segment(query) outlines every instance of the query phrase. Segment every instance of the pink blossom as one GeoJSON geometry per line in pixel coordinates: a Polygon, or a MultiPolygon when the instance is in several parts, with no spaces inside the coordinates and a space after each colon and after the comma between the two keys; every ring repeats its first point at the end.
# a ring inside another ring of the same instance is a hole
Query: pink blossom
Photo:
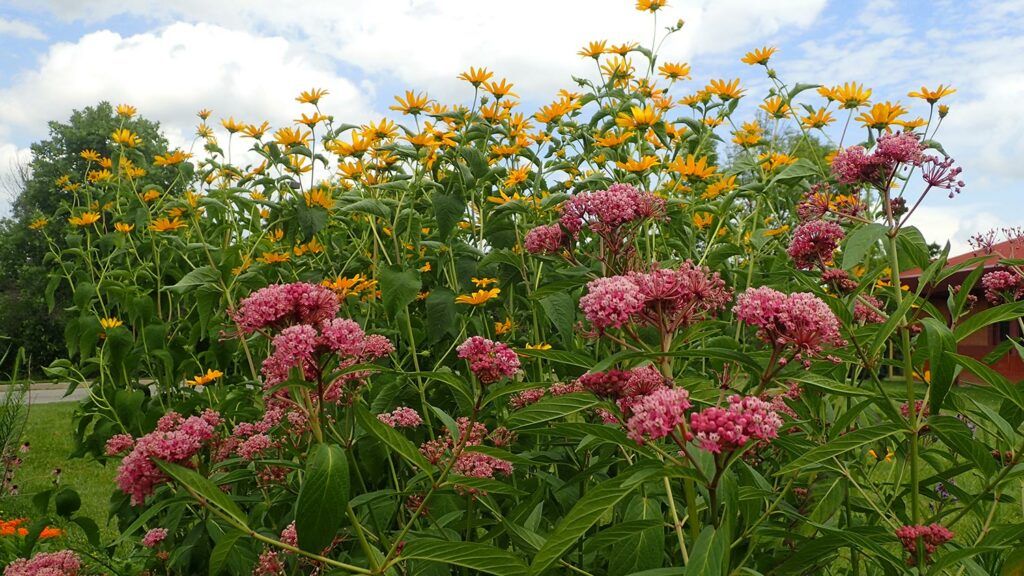
{"type": "Polygon", "coordinates": [[[832,287],[836,292],[847,293],[854,291],[858,287],[857,282],[850,278],[849,274],[845,270],[834,268],[828,268],[822,274],[821,278],[823,283],[832,287]]]}
{"type": "Polygon", "coordinates": [[[637,401],[631,406],[632,414],[626,424],[627,436],[642,445],[647,440],[656,440],[667,436],[681,424],[685,422],[685,411],[691,407],[688,391],[682,388],[661,388],[645,396],[638,397],[637,401]]]}
{"type": "Polygon", "coordinates": [[[658,216],[664,211],[664,201],[650,193],[642,192],[629,184],[615,184],[604,190],[576,194],[564,203],[561,211],[560,222],[573,236],[577,235],[585,225],[598,234],[605,234],[625,224],[658,216]]]}
{"type": "Polygon", "coordinates": [[[556,253],[565,245],[566,239],[565,235],[558,223],[549,225],[540,225],[530,230],[526,235],[524,239],[524,248],[532,254],[549,254],[556,253]]]}
{"type": "Polygon", "coordinates": [[[739,296],[734,311],[741,322],[758,327],[758,336],[780,351],[788,350],[794,354],[793,358],[804,362],[805,366],[810,367],[810,357],[822,354],[824,345],[843,346],[845,342],[840,335],[838,321],[828,305],[810,293],[796,293],[787,295],[768,287],[759,287],[747,291],[739,296]]]}
{"type": "Polygon", "coordinates": [[[897,529],[895,533],[909,556],[907,562],[911,566],[916,565],[918,552],[917,547],[918,537],[922,542],[926,563],[931,563],[931,555],[941,546],[952,539],[954,535],[949,529],[937,523],[929,525],[905,525],[897,529]]]}
{"type": "Polygon", "coordinates": [[[275,443],[267,434],[257,433],[238,444],[234,451],[242,458],[248,460],[254,460],[262,454],[273,447],[275,443]]]}
{"type": "Polygon", "coordinates": [[[854,305],[853,314],[854,320],[862,324],[882,323],[886,320],[886,316],[880,312],[884,309],[884,304],[877,298],[871,295],[865,294],[861,294],[858,298],[854,305]]]}
{"type": "Polygon", "coordinates": [[[1015,301],[1024,297],[1024,277],[1006,270],[996,270],[985,274],[981,280],[985,298],[991,305],[998,305],[1006,302],[1006,300],[1015,301]]]}
{"type": "Polygon", "coordinates": [[[402,406],[397,408],[389,413],[377,414],[377,419],[393,428],[415,428],[423,423],[422,418],[417,411],[411,408],[402,406]]]}
{"type": "Polygon", "coordinates": [[[643,301],[642,309],[639,313],[640,317],[650,325],[665,326],[670,332],[708,318],[725,307],[732,297],[732,291],[728,288],[717,272],[713,273],[707,267],[694,265],[692,261],[687,260],[676,269],[656,267],[647,273],[632,273],[628,276],[638,288],[643,301]]]}
{"type": "Polygon", "coordinates": [[[794,232],[792,240],[787,250],[787,254],[791,257],[798,268],[809,269],[830,261],[840,241],[844,238],[845,234],[842,228],[834,222],[823,220],[813,220],[798,226],[794,232]]]}
{"type": "Polygon", "coordinates": [[[840,183],[851,185],[866,183],[879,183],[883,177],[882,173],[886,163],[884,158],[868,154],[865,148],[861,146],[852,146],[838,152],[832,162],[831,168],[833,173],[840,183]]]}
{"type": "Polygon", "coordinates": [[[552,396],[559,396],[583,391],[583,386],[577,382],[569,383],[568,384],[559,382],[551,385],[549,391],[552,396]]]}
{"type": "Polygon", "coordinates": [[[922,163],[922,179],[931,187],[940,188],[950,190],[949,197],[953,198],[955,194],[959,194],[966,183],[960,177],[963,168],[953,166],[954,160],[948,157],[943,159],[935,156],[926,156],[922,163]]]}
{"type": "Polygon", "coordinates": [[[921,147],[917,135],[911,132],[900,132],[880,136],[877,142],[874,154],[894,164],[902,164],[919,165],[923,158],[921,147]]]}
{"type": "Polygon", "coordinates": [[[284,563],[280,560],[279,555],[277,551],[268,549],[261,553],[258,558],[257,563],[253,570],[253,576],[279,576],[284,574],[285,567],[284,563]]]}
{"type": "Polygon", "coordinates": [[[578,378],[578,381],[583,388],[602,398],[617,399],[624,394],[624,389],[631,375],[630,371],[615,369],[601,372],[588,372],[578,378]]]}
{"type": "Polygon", "coordinates": [[[298,539],[295,521],[293,521],[283,529],[280,535],[281,542],[293,546],[298,546],[298,539]]]}
{"type": "Polygon", "coordinates": [[[77,576],[81,568],[81,561],[75,553],[69,550],[63,550],[51,553],[39,552],[29,559],[16,559],[4,569],[3,576],[77,576]]]}
{"type": "Polygon", "coordinates": [[[705,451],[717,454],[732,451],[742,448],[751,440],[767,440],[777,437],[778,430],[782,425],[782,420],[768,402],[754,396],[742,397],[738,395],[731,395],[728,400],[728,408],[710,407],[690,415],[690,430],[705,451]]]}
{"type": "Polygon", "coordinates": [[[317,375],[317,366],[315,354],[318,341],[318,333],[314,327],[306,324],[287,327],[272,339],[272,352],[263,362],[261,371],[265,381],[265,386],[272,386],[287,380],[293,368],[300,368],[305,378],[313,381],[317,375]]]}
{"type": "Polygon", "coordinates": [[[640,312],[644,304],[644,299],[637,284],[630,278],[625,276],[614,276],[592,280],[587,286],[587,294],[580,299],[580,307],[587,319],[599,330],[604,330],[611,327],[618,328],[629,322],[632,316],[640,312]]]}
{"type": "Polygon", "coordinates": [[[108,439],[105,445],[105,456],[117,456],[130,450],[134,445],[134,438],[128,434],[117,434],[108,439]]]}
{"type": "Polygon", "coordinates": [[[526,390],[512,396],[509,400],[509,405],[511,409],[516,410],[520,409],[528,405],[538,402],[547,392],[544,388],[536,388],[532,389],[526,390]]]}
{"type": "Polygon", "coordinates": [[[482,384],[491,384],[503,378],[511,378],[517,373],[520,367],[520,361],[516,353],[506,344],[492,341],[479,336],[473,336],[464,341],[457,349],[459,358],[466,359],[471,370],[482,384]]]}
{"type": "Polygon", "coordinates": [[[166,528],[154,528],[146,532],[141,541],[141,544],[145,547],[150,548],[154,548],[166,539],[168,532],[166,528]]]}
{"type": "Polygon", "coordinates": [[[243,300],[237,310],[231,312],[232,318],[246,334],[262,329],[279,329],[286,325],[294,323],[315,324],[336,316],[340,306],[335,294],[326,287],[300,282],[296,283],[271,285],[258,290],[243,300]]]}
{"type": "MultiPolygon", "coordinates": [[[[449,430],[437,438],[423,443],[420,447],[420,451],[432,464],[440,464],[443,460],[450,459],[456,449],[461,445],[462,449],[452,466],[453,471],[460,475],[481,478],[493,478],[495,473],[509,475],[513,472],[511,463],[482,453],[465,451],[465,447],[482,445],[488,434],[487,427],[479,422],[470,423],[469,418],[461,417],[457,421],[458,437],[454,438],[449,430]]],[[[507,436],[507,432],[499,434],[499,430],[495,430],[495,437],[507,436]]],[[[504,445],[508,443],[500,440],[493,440],[495,445],[504,445]]],[[[469,494],[475,493],[474,489],[468,489],[469,494]]]]}

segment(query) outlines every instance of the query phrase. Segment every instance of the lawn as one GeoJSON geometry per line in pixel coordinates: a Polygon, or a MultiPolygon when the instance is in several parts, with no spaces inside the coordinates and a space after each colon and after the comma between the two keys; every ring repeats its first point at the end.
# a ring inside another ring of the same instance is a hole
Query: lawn
{"type": "Polygon", "coordinates": [[[113,524],[107,525],[107,508],[114,486],[115,466],[112,462],[105,466],[92,459],[84,458],[69,458],[73,448],[72,418],[76,405],[72,402],[40,404],[30,406],[24,438],[30,442],[30,452],[24,456],[24,463],[14,478],[20,490],[20,496],[0,498],[0,518],[29,517],[38,516],[31,501],[32,496],[55,485],[55,469],[60,469],[60,485],[75,489],[80,495],[82,503],[81,513],[90,517],[98,523],[106,537],[117,532],[113,524]]]}

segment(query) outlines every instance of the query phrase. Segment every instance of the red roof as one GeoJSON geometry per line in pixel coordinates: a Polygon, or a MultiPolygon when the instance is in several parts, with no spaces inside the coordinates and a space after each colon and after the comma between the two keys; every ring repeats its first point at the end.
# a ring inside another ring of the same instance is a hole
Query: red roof
{"type": "MultiPolygon", "coordinates": [[[[1024,237],[1013,240],[1008,240],[1000,243],[994,244],[989,252],[982,250],[975,250],[951,257],[947,261],[946,267],[955,266],[981,256],[986,258],[980,262],[985,268],[996,267],[999,259],[1024,258],[1024,237]]],[[[915,268],[902,273],[900,278],[909,279],[920,277],[922,269],[915,268]]],[[[977,267],[976,265],[965,269],[970,270],[977,267]]]]}

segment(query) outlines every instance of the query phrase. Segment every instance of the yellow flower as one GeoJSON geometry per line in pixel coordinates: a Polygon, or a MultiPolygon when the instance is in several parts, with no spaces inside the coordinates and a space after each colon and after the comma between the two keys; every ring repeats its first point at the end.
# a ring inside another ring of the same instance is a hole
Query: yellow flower
{"type": "Polygon", "coordinates": [[[772,237],[783,234],[789,231],[790,227],[789,225],[782,225],[782,226],[764,231],[764,236],[768,237],[772,237]]]}
{"type": "Polygon", "coordinates": [[[117,222],[114,226],[116,231],[122,233],[126,234],[131,232],[135,228],[134,224],[132,224],[121,222],[117,222]]]}
{"type": "Polygon", "coordinates": [[[693,216],[693,222],[695,226],[699,229],[705,229],[712,223],[713,219],[713,215],[711,213],[703,212],[701,213],[695,213],[693,216]]]}
{"type": "Polygon", "coordinates": [[[606,40],[601,40],[599,41],[591,41],[578,52],[581,57],[598,59],[601,55],[606,53],[606,40]]]}
{"type": "Polygon", "coordinates": [[[186,384],[190,386],[203,386],[207,385],[223,376],[223,372],[218,370],[208,369],[205,374],[196,375],[193,379],[186,380],[186,384]]]}
{"type": "Polygon", "coordinates": [[[362,136],[373,141],[383,140],[393,138],[397,133],[397,129],[394,123],[387,119],[382,119],[378,124],[370,123],[362,127],[361,132],[362,136]]]}
{"type": "Polygon", "coordinates": [[[869,111],[860,114],[856,119],[863,125],[868,128],[881,130],[886,129],[890,126],[897,123],[899,117],[907,113],[907,110],[898,103],[894,104],[888,101],[883,103],[878,103],[871,107],[869,111]]]}
{"type": "Polygon", "coordinates": [[[606,77],[608,81],[616,85],[624,86],[632,76],[634,69],[631,61],[621,56],[610,59],[599,67],[606,77]]]}
{"type": "Polygon", "coordinates": [[[221,124],[229,133],[233,134],[242,131],[246,127],[246,123],[239,121],[234,120],[232,116],[227,119],[221,119],[221,124]]]}
{"type": "Polygon", "coordinates": [[[496,335],[504,335],[512,331],[515,325],[510,317],[506,317],[505,322],[494,322],[494,330],[496,335]]]}
{"type": "Polygon", "coordinates": [[[261,125],[257,126],[253,124],[247,124],[243,130],[243,133],[247,136],[254,139],[259,139],[263,137],[265,133],[269,130],[270,126],[268,122],[264,121],[261,125]]]}
{"type": "Polygon", "coordinates": [[[191,155],[180,150],[175,150],[163,156],[155,154],[153,164],[157,166],[169,166],[181,163],[191,157],[191,155]]]}
{"type": "Polygon", "coordinates": [[[782,119],[789,115],[791,109],[789,105],[784,102],[779,96],[774,96],[764,101],[759,107],[773,117],[777,119],[782,119]]]}
{"type": "Polygon", "coordinates": [[[295,100],[299,102],[308,104],[317,105],[320,99],[330,93],[325,89],[312,89],[307,91],[303,91],[295,100]]]}
{"type": "Polygon", "coordinates": [[[175,216],[174,218],[162,217],[151,222],[149,229],[156,232],[164,232],[175,231],[188,225],[175,216]]]}
{"type": "Polygon", "coordinates": [[[141,199],[145,202],[150,202],[159,198],[160,196],[160,192],[154,189],[150,189],[141,195],[141,199]]]}
{"type": "Polygon", "coordinates": [[[430,262],[429,261],[419,268],[419,271],[424,273],[429,272],[432,270],[432,266],[430,262]]]}
{"type": "Polygon", "coordinates": [[[924,118],[920,117],[912,120],[908,120],[898,121],[894,123],[900,126],[907,130],[913,130],[924,126],[928,123],[924,118]]]}
{"type": "Polygon", "coordinates": [[[571,101],[563,99],[541,107],[539,111],[533,116],[537,121],[545,124],[554,122],[570,112],[576,107],[571,101]]]}
{"type": "Polygon", "coordinates": [[[514,168],[509,169],[504,182],[505,187],[510,188],[525,181],[529,177],[530,164],[524,164],[524,165],[514,168]]]}
{"type": "Polygon", "coordinates": [[[938,108],[939,118],[943,118],[948,114],[949,110],[949,106],[947,105],[939,105],[938,108]]]}
{"type": "Polygon", "coordinates": [[[625,131],[620,134],[610,133],[601,136],[597,135],[594,136],[594,141],[597,146],[612,148],[618,146],[628,141],[635,134],[630,131],[625,131]]]}
{"type": "Polygon", "coordinates": [[[123,322],[115,317],[105,317],[100,319],[100,323],[101,327],[107,330],[123,326],[123,322]]]}
{"type": "Polygon", "coordinates": [[[686,158],[678,157],[668,165],[669,169],[677,173],[684,179],[698,179],[703,180],[713,175],[716,171],[717,167],[713,165],[708,165],[708,161],[707,157],[702,157],[698,159],[692,154],[688,154],[686,158]]]}
{"type": "MultiPolygon", "coordinates": [[[[843,108],[850,109],[857,108],[868,104],[872,92],[871,89],[866,89],[860,84],[853,82],[848,82],[841,85],[836,85],[829,90],[830,99],[839,102],[843,108]]],[[[820,89],[818,93],[823,93],[820,89]]]]}
{"type": "Polygon", "coordinates": [[[658,70],[660,75],[670,80],[685,80],[691,78],[691,66],[687,63],[664,63],[658,70]]]}
{"type": "Polygon", "coordinates": [[[286,252],[280,252],[264,251],[261,256],[257,258],[257,261],[267,264],[271,264],[287,262],[290,258],[290,254],[286,252]]]}
{"type": "Polygon", "coordinates": [[[553,347],[551,345],[546,343],[541,343],[533,344],[527,343],[524,349],[531,350],[549,350],[553,347]]]}
{"type": "Polygon", "coordinates": [[[625,56],[632,51],[638,47],[638,43],[626,43],[619,45],[614,45],[609,48],[609,52],[616,54],[620,56],[625,56]]]}
{"type": "Polygon", "coordinates": [[[129,130],[123,128],[114,131],[111,136],[113,141],[118,144],[129,147],[134,147],[141,143],[141,139],[135,134],[129,130]]]}
{"type": "Polygon", "coordinates": [[[655,12],[667,5],[667,0],[637,0],[636,7],[637,11],[644,11],[655,12]]]}
{"type": "Polygon", "coordinates": [[[720,177],[716,180],[708,185],[701,197],[704,199],[712,199],[723,193],[730,192],[736,188],[736,175],[725,177],[720,177]]]}
{"type": "Polygon", "coordinates": [[[468,295],[460,295],[456,297],[455,302],[462,304],[474,305],[474,306],[483,304],[490,300],[498,297],[501,291],[500,288],[495,288],[488,290],[481,290],[468,295]]]}
{"type": "Polygon", "coordinates": [[[485,288],[490,285],[499,283],[496,278],[480,278],[472,277],[471,280],[473,284],[479,288],[485,288]]]}
{"type": "Polygon", "coordinates": [[[649,106],[632,106],[629,113],[618,113],[616,120],[616,124],[621,127],[628,128],[646,128],[652,126],[660,120],[661,113],[654,108],[649,106]]]}
{"type": "Polygon", "coordinates": [[[137,113],[137,109],[133,106],[126,104],[119,104],[116,108],[116,113],[120,116],[127,118],[131,118],[137,113]]]}
{"type": "Polygon", "coordinates": [[[714,79],[705,87],[705,91],[711,94],[719,97],[723,101],[740,98],[744,92],[739,85],[739,78],[731,80],[719,79],[714,79]]]}
{"type": "Polygon", "coordinates": [[[482,67],[478,68],[470,67],[468,71],[461,73],[457,78],[468,82],[475,87],[479,87],[479,86],[493,77],[493,73],[482,67]]]}
{"type": "Polygon", "coordinates": [[[618,161],[616,164],[618,168],[632,173],[644,172],[645,171],[660,163],[659,162],[656,156],[645,155],[639,159],[630,159],[625,162],[618,161]]]}
{"type": "Polygon", "coordinates": [[[394,98],[398,104],[390,106],[389,109],[401,112],[406,115],[419,115],[428,105],[430,101],[425,93],[417,95],[414,91],[406,90],[404,98],[396,95],[394,98]]]}
{"type": "Polygon", "coordinates": [[[744,63],[751,65],[764,65],[766,66],[770,58],[777,52],[777,48],[765,46],[766,47],[759,48],[747,53],[741,60],[744,63]]]}
{"type": "Polygon", "coordinates": [[[82,213],[80,216],[70,217],[67,221],[74,226],[81,227],[89,226],[100,220],[100,213],[91,211],[82,213]]]}
{"type": "Polygon", "coordinates": [[[30,223],[28,227],[33,230],[38,230],[44,228],[48,222],[48,219],[44,217],[41,217],[34,220],[30,223]]]}
{"type": "Polygon", "coordinates": [[[212,113],[209,109],[204,109],[198,110],[197,115],[201,120],[205,121],[209,118],[212,113]]]}
{"type": "Polygon", "coordinates": [[[331,289],[339,298],[343,299],[350,295],[358,295],[366,291],[374,291],[377,284],[377,280],[371,280],[360,274],[357,274],[351,277],[338,277],[334,280],[325,280],[321,282],[321,285],[331,289]]]}
{"type": "Polygon", "coordinates": [[[940,99],[956,92],[954,88],[940,84],[937,88],[930,90],[922,85],[919,91],[913,91],[907,94],[909,97],[918,98],[925,100],[930,104],[934,104],[940,99]]]}
{"type": "Polygon", "coordinates": [[[80,152],[80,157],[90,162],[100,162],[101,157],[100,157],[99,153],[94,150],[90,149],[86,149],[80,152]]]}
{"type": "Polygon", "coordinates": [[[274,133],[274,138],[277,143],[282,146],[288,147],[300,145],[307,146],[310,132],[305,132],[297,128],[286,127],[278,130],[274,133]]]}
{"type": "Polygon", "coordinates": [[[823,128],[835,121],[831,113],[823,108],[819,108],[812,113],[801,118],[801,124],[806,128],[823,128]]]}
{"type": "Polygon", "coordinates": [[[796,162],[797,158],[790,156],[786,154],[774,152],[770,154],[761,154],[758,156],[758,160],[765,163],[765,170],[771,172],[783,166],[787,166],[796,162]]]}
{"type": "Polygon", "coordinates": [[[294,120],[295,122],[306,126],[312,129],[317,124],[325,121],[329,119],[329,117],[318,112],[314,112],[311,116],[303,113],[300,118],[294,120]]]}
{"type": "Polygon", "coordinates": [[[489,81],[483,83],[483,88],[488,92],[495,97],[496,100],[500,100],[504,97],[509,96],[519,97],[516,93],[512,92],[513,85],[505,80],[507,79],[503,79],[499,82],[489,81]]]}
{"type": "Polygon", "coordinates": [[[307,207],[311,207],[318,206],[326,210],[331,210],[334,206],[334,200],[330,191],[322,187],[317,188],[306,192],[303,195],[307,207]]]}

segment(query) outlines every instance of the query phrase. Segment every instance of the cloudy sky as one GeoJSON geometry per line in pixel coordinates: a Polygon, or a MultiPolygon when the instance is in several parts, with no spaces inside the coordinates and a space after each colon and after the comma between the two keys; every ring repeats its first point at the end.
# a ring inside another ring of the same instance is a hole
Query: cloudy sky
{"type": "MultiPolygon", "coordinates": [[[[424,90],[444,102],[467,99],[466,85],[454,78],[469,66],[485,66],[514,82],[527,110],[549,101],[559,88],[571,85],[570,75],[592,75],[592,63],[575,55],[585,42],[604,38],[614,43],[650,38],[651,18],[634,10],[632,0],[308,0],[286,3],[275,0],[0,0],[0,172],[28,156],[27,145],[46,135],[46,121],[66,118],[72,109],[104,100],[135,104],[146,117],[160,121],[174,145],[190,141],[198,108],[211,108],[215,115],[283,124],[299,115],[294,97],[300,88],[325,87],[332,93],[321,106],[343,121],[358,122],[387,114],[392,95],[408,89],[424,90]]],[[[953,84],[959,91],[946,100],[952,110],[937,137],[962,166],[968,186],[956,200],[935,194],[913,219],[933,242],[951,241],[958,250],[973,232],[995,226],[1024,225],[1024,89],[1024,0],[872,0],[861,2],[814,0],[671,0],[660,24],[686,19],[686,29],[663,46],[662,60],[691,62],[695,89],[711,78],[739,77],[752,89],[762,85],[761,70],[738,63],[744,51],[769,43],[781,49],[772,64],[786,82],[864,82],[874,90],[873,101],[901,99],[922,85],[953,84]]],[[[751,98],[741,110],[751,114],[758,102],[751,98]]],[[[0,215],[10,199],[0,198],[0,215]]],[[[927,113],[920,105],[912,113],[927,113]]]]}

